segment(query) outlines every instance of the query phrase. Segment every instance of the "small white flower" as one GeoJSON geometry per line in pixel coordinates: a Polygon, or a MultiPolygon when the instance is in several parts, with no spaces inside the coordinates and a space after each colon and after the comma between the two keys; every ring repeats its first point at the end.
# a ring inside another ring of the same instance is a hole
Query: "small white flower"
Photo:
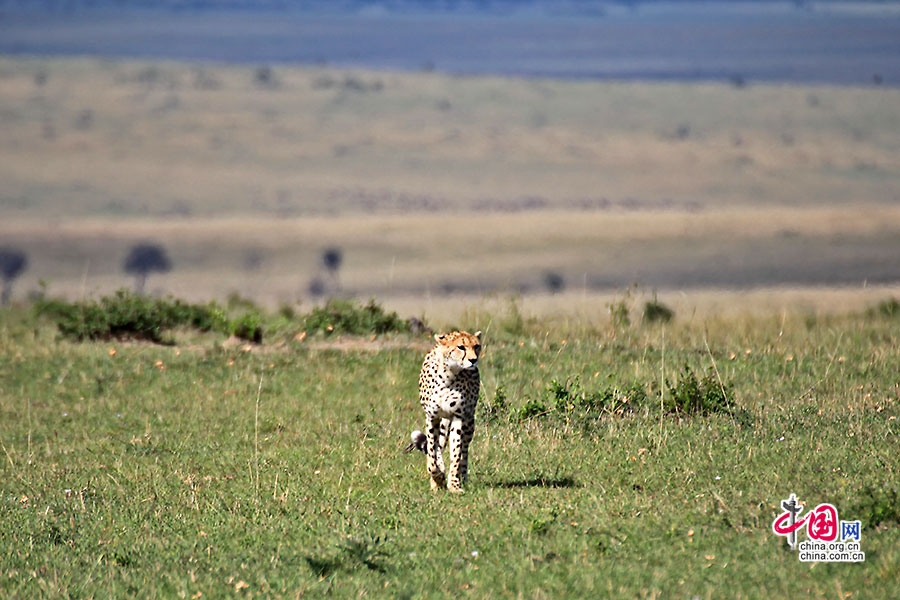
{"type": "Polygon", "coordinates": [[[68,415],[68,413],[67,412],[63,412],[62,415],[63,417],[67,417],[68,415]]]}
{"type": "Polygon", "coordinates": [[[716,475],[714,479],[718,481],[719,480],[721,480],[721,476],[716,475]]]}
{"type": "Polygon", "coordinates": [[[471,553],[471,555],[473,558],[477,558],[479,556],[479,552],[477,550],[473,550],[471,553]]]}
{"type": "Polygon", "coordinates": [[[780,436],[782,437],[779,437],[776,441],[780,442],[785,440],[785,436],[780,436]]]}

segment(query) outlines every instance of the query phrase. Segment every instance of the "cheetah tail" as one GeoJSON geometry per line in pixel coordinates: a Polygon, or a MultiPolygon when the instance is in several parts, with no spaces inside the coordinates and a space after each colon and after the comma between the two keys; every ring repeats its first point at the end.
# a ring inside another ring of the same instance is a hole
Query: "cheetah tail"
{"type": "Polygon", "coordinates": [[[404,448],[404,453],[409,453],[416,449],[425,454],[427,440],[425,434],[418,430],[416,430],[411,433],[411,438],[412,442],[404,448]]]}

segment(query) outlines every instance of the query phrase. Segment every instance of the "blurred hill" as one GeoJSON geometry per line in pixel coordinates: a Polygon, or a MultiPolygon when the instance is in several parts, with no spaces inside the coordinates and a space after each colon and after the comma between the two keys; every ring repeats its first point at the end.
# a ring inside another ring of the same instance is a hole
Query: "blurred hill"
{"type": "Polygon", "coordinates": [[[866,6],[883,6],[890,3],[867,0],[601,0],[291,0],[15,0],[0,0],[0,10],[37,10],[70,12],[80,10],[122,10],[217,11],[229,10],[248,11],[298,11],[344,13],[362,12],[371,14],[395,13],[535,14],[564,16],[603,16],[624,8],[631,11],[660,6],[683,8],[692,6],[697,10],[718,6],[756,10],[762,7],[794,9],[807,11],[819,9],[846,10],[866,6]]]}
{"type": "Polygon", "coordinates": [[[568,2],[492,0],[488,2],[290,2],[233,0],[187,1],[51,0],[32,2],[0,0],[0,54],[153,58],[250,64],[310,64],[372,69],[579,79],[715,81],[744,85],[767,82],[900,86],[900,4],[849,2],[613,2],[573,1],[568,2]]]}

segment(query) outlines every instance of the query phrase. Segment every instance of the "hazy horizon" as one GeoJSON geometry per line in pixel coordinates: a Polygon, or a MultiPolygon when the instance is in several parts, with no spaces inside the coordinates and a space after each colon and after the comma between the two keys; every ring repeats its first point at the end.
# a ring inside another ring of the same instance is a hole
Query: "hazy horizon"
{"type": "Polygon", "coordinates": [[[246,4],[240,1],[190,3],[136,2],[125,5],[110,1],[21,3],[0,1],[0,54],[47,56],[55,55],[153,59],[221,63],[323,65],[393,71],[438,71],[450,74],[519,76],[559,79],[725,81],[740,85],[759,82],[900,86],[900,3],[811,3],[719,1],[712,3],[682,2],[445,2],[337,2],[325,10],[320,2],[246,4]]]}

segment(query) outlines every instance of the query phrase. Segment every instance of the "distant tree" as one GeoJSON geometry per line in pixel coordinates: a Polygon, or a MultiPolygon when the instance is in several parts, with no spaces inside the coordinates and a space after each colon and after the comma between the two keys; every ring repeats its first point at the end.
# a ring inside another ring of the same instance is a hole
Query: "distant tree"
{"type": "Polygon", "coordinates": [[[27,257],[24,252],[10,247],[0,248],[0,277],[3,281],[2,292],[0,292],[0,305],[8,305],[11,297],[13,281],[27,268],[27,257]]]}
{"type": "Polygon", "coordinates": [[[250,248],[244,252],[243,266],[246,271],[255,271],[259,269],[263,263],[264,257],[263,251],[257,248],[250,248]]]}
{"type": "Polygon", "coordinates": [[[274,88],[278,86],[278,80],[274,71],[270,66],[259,66],[254,72],[254,80],[257,86],[268,88],[274,88]]]}
{"type": "Polygon", "coordinates": [[[320,297],[326,294],[327,289],[325,283],[320,277],[316,276],[311,279],[310,280],[307,287],[307,290],[310,295],[314,297],[320,297]]]}
{"type": "Polygon", "coordinates": [[[338,248],[332,247],[323,251],[322,258],[322,264],[329,273],[333,274],[338,271],[343,261],[343,256],[342,251],[338,248]]]}
{"type": "Polygon", "coordinates": [[[143,294],[147,275],[153,272],[167,273],[172,266],[164,248],[158,244],[148,243],[141,243],[132,247],[124,262],[123,267],[126,273],[135,276],[135,293],[143,294]]]}
{"type": "Polygon", "coordinates": [[[565,287],[565,281],[563,276],[559,273],[555,271],[547,271],[544,275],[544,284],[549,291],[553,294],[561,292],[565,287]]]}
{"type": "Polygon", "coordinates": [[[322,254],[322,265],[326,271],[335,289],[339,289],[340,287],[338,276],[338,272],[343,262],[343,253],[339,248],[331,247],[324,250],[322,254]]]}

